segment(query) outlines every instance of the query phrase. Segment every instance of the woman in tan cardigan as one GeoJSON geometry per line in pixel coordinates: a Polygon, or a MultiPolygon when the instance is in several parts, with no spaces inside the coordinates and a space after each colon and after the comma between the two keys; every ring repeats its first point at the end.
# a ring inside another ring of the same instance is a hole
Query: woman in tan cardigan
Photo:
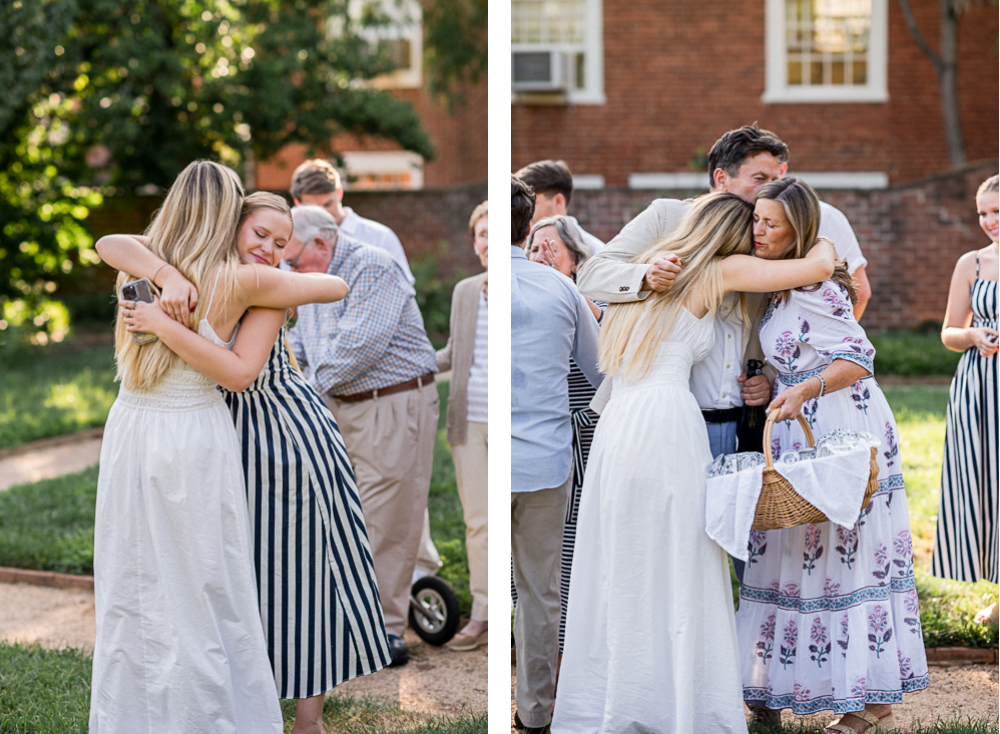
{"type": "MultiPolygon", "coordinates": [[[[452,370],[447,411],[447,439],[452,448],[457,483],[467,528],[466,539],[473,602],[471,620],[451,642],[449,648],[456,651],[470,651],[487,642],[487,547],[488,543],[487,478],[488,435],[487,426],[487,333],[488,271],[460,281],[454,288],[451,311],[449,341],[445,348],[437,352],[438,371],[452,370]]],[[[473,212],[469,224],[475,250],[484,268],[488,269],[488,202],[483,201],[473,212]]]]}

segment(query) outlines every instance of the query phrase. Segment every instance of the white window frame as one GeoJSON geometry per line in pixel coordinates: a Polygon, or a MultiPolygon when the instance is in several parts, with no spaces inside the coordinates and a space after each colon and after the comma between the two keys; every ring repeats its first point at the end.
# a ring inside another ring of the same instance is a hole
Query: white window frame
{"type": "Polygon", "coordinates": [[[345,190],[421,190],[424,184],[423,158],[418,154],[408,151],[343,151],[341,155],[345,164],[341,172],[345,182],[344,186],[345,190]],[[349,180],[351,176],[373,175],[383,173],[404,173],[411,175],[411,186],[403,189],[372,188],[364,189],[352,189],[349,180]]]}
{"type": "Polygon", "coordinates": [[[511,38],[511,51],[540,51],[557,50],[572,54],[584,52],[584,87],[580,89],[575,88],[575,70],[570,68],[570,77],[573,81],[564,95],[557,95],[559,99],[555,100],[552,93],[512,92],[512,103],[530,103],[534,100],[538,101],[547,100],[576,104],[597,105],[605,104],[607,100],[604,91],[603,24],[603,0],[585,0],[584,19],[584,41],[583,45],[556,43],[516,43],[511,38]]]}
{"type": "MultiPolygon", "coordinates": [[[[410,40],[410,67],[401,67],[387,74],[381,75],[365,84],[378,89],[399,89],[420,88],[422,84],[423,35],[421,6],[417,0],[408,0],[398,3],[393,0],[381,0],[382,11],[393,20],[393,24],[376,28],[359,28],[359,35],[374,44],[382,40],[410,40]]],[[[352,18],[360,18],[363,4],[374,0],[349,0],[348,13],[352,18]]]]}
{"type": "Polygon", "coordinates": [[[888,100],[887,76],[888,22],[888,0],[872,0],[872,11],[867,62],[867,85],[826,85],[788,86],[787,81],[787,51],[785,27],[786,11],[786,0],[766,0],[765,17],[766,79],[765,89],[762,99],[765,103],[881,103],[888,100]]]}

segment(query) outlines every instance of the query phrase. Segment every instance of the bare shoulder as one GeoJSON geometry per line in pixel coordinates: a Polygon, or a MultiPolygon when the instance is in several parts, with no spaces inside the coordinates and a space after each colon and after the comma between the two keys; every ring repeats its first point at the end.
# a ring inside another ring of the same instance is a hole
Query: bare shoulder
{"type": "Polygon", "coordinates": [[[956,263],[954,271],[955,277],[961,277],[971,281],[975,276],[976,264],[978,251],[970,251],[963,254],[956,263]]]}

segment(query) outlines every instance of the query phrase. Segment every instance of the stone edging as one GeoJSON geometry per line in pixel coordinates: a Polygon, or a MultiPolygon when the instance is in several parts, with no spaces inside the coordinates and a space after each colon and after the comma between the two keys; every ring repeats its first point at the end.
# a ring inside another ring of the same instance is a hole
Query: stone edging
{"type": "Polygon", "coordinates": [[[0,567],[0,582],[13,583],[24,583],[32,585],[62,588],[73,588],[93,591],[94,587],[94,576],[83,576],[4,567],[0,567]]]}
{"type": "Polygon", "coordinates": [[[102,437],[104,432],[104,426],[77,433],[44,439],[12,448],[0,450],[0,460],[37,450],[49,448],[65,444],[75,443],[80,441],[102,437]]]}

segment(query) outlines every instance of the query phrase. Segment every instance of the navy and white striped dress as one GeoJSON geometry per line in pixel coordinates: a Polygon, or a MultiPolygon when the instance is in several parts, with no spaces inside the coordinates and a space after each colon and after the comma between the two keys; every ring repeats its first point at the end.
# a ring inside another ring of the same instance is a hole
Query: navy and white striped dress
{"type": "Polygon", "coordinates": [[[280,698],[305,698],[324,693],[344,681],[380,670],[391,661],[363,512],[353,472],[338,425],[320,397],[291,364],[285,344],[287,327],[283,327],[261,374],[247,390],[239,393],[224,391],[240,440],[247,487],[261,617],[280,698]]]}
{"type": "MultiPolygon", "coordinates": [[[[941,486],[941,496],[932,563],[932,575],[940,577],[972,582],[983,580],[998,583],[998,483],[997,460],[998,428],[998,354],[983,358],[976,348],[970,348],[962,356],[950,389],[941,486]]],[[[973,326],[997,329],[998,282],[979,278],[979,261],[977,256],[977,271],[971,294],[973,326]]]]}

